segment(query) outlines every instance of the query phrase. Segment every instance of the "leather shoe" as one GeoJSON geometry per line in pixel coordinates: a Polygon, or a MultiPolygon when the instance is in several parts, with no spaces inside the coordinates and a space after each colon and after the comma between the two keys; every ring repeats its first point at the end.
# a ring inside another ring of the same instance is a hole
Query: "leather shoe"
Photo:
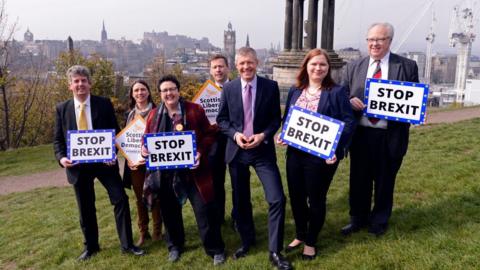
{"type": "Polygon", "coordinates": [[[131,254],[137,256],[141,256],[145,255],[145,251],[134,245],[132,245],[132,246],[126,249],[122,248],[122,253],[127,254],[131,254]]]}
{"type": "Polygon", "coordinates": [[[293,268],[289,261],[280,253],[271,252],[269,258],[272,263],[277,269],[282,270],[289,270],[293,269],[293,268]]]}
{"type": "Polygon", "coordinates": [[[285,247],[285,253],[289,253],[295,250],[300,247],[303,243],[303,242],[300,243],[294,246],[288,245],[285,247]]]}
{"type": "Polygon", "coordinates": [[[225,253],[221,252],[223,253],[215,254],[213,258],[213,262],[214,266],[220,265],[224,263],[226,260],[225,253]]]}
{"type": "Polygon", "coordinates": [[[351,234],[359,231],[360,230],[364,227],[366,226],[355,223],[351,223],[345,226],[341,229],[341,234],[345,236],[347,236],[351,234]]]}
{"type": "Polygon", "coordinates": [[[371,224],[368,230],[369,233],[373,234],[377,237],[378,237],[385,234],[387,230],[388,226],[388,224],[386,223],[382,224],[374,223],[375,224],[371,224]]]}
{"type": "Polygon", "coordinates": [[[76,259],[79,261],[85,261],[89,259],[95,255],[95,254],[99,252],[99,250],[89,250],[87,249],[83,251],[81,255],[76,259]]]}
{"type": "Polygon", "coordinates": [[[241,247],[234,252],[233,256],[232,256],[234,260],[237,260],[238,259],[246,256],[249,250],[249,248],[244,246],[241,247]]]}
{"type": "Polygon", "coordinates": [[[168,257],[168,261],[173,262],[177,262],[180,258],[181,253],[179,249],[175,248],[172,248],[169,252],[168,257]]]}

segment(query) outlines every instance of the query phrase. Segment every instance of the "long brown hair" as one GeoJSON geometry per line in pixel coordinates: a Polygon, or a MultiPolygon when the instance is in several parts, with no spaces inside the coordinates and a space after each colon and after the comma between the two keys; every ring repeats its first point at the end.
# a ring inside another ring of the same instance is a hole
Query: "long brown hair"
{"type": "Polygon", "coordinates": [[[130,110],[134,109],[135,107],[136,102],[134,98],[133,97],[133,89],[134,85],[138,83],[144,85],[149,93],[148,100],[149,103],[152,103],[152,108],[156,107],[153,101],[150,88],[148,84],[148,83],[143,80],[135,80],[131,85],[129,92],[129,100],[130,98],[129,106],[130,110]]]}
{"type": "Polygon", "coordinates": [[[322,82],[322,89],[328,90],[335,85],[335,83],[331,76],[331,66],[330,59],[326,50],[316,48],[308,52],[303,60],[296,78],[296,87],[300,89],[304,89],[308,86],[309,82],[309,78],[307,70],[308,62],[314,57],[319,55],[323,55],[326,59],[329,67],[327,74],[322,82]]]}

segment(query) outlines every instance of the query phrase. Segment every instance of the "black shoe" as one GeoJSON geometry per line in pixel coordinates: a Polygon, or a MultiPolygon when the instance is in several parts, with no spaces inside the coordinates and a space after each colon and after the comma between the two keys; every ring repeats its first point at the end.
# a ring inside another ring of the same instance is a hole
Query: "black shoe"
{"type": "Polygon", "coordinates": [[[373,234],[377,237],[381,236],[385,234],[388,228],[388,224],[386,223],[380,224],[376,223],[372,223],[374,224],[371,224],[368,230],[369,233],[373,234]]]}
{"type": "Polygon", "coordinates": [[[223,264],[226,260],[226,258],[225,253],[221,252],[223,253],[215,254],[213,258],[213,262],[214,266],[217,266],[223,264]]]}
{"type": "Polygon", "coordinates": [[[344,234],[342,235],[347,236],[353,233],[357,232],[366,226],[362,224],[352,223],[350,223],[341,229],[341,234],[344,234]]]}
{"type": "Polygon", "coordinates": [[[122,253],[127,254],[131,254],[137,256],[141,256],[145,255],[145,251],[134,245],[132,245],[132,246],[126,249],[122,248],[122,253]]]}
{"type": "Polygon", "coordinates": [[[234,260],[237,260],[238,259],[246,256],[249,250],[249,248],[244,246],[241,247],[234,252],[233,256],[232,256],[234,260]]]}
{"type": "Polygon", "coordinates": [[[168,256],[168,261],[173,262],[175,262],[179,260],[181,255],[181,254],[180,250],[176,248],[171,248],[173,249],[170,249],[168,256]]]}
{"type": "Polygon", "coordinates": [[[270,254],[269,258],[272,263],[277,269],[282,270],[289,270],[293,269],[293,268],[289,261],[280,253],[270,252],[270,254]]]}
{"type": "Polygon", "coordinates": [[[300,242],[300,243],[294,246],[288,245],[285,247],[285,253],[289,253],[295,250],[300,247],[303,243],[304,242],[300,242]]]}
{"type": "Polygon", "coordinates": [[[79,261],[85,261],[89,259],[95,255],[100,251],[98,250],[91,250],[85,249],[82,253],[77,259],[79,261]]]}

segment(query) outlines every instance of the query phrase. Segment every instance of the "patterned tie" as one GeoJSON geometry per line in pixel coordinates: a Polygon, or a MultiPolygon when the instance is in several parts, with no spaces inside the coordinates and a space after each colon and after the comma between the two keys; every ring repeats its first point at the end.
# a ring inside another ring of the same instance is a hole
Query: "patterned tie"
{"type": "MultiPolygon", "coordinates": [[[[381,64],[380,66],[381,62],[380,60],[375,60],[375,61],[377,64],[375,70],[373,74],[373,78],[377,79],[381,79],[382,77],[381,64]]],[[[372,117],[368,117],[368,119],[374,126],[380,119],[372,117]]]]}
{"type": "Polygon", "coordinates": [[[80,113],[78,123],[78,130],[86,130],[88,129],[88,125],[87,120],[85,108],[86,107],[85,103],[81,103],[80,106],[80,113]]]}
{"type": "Polygon", "coordinates": [[[249,137],[254,134],[253,133],[253,122],[252,101],[252,87],[250,84],[246,84],[246,89],[243,95],[243,103],[244,117],[243,134],[248,137],[249,137]]]}

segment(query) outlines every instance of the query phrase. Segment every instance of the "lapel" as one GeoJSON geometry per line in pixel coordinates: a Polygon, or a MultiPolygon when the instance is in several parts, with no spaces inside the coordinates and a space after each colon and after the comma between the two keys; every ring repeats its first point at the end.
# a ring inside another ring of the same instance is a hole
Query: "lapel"
{"type": "Polygon", "coordinates": [[[391,52],[389,59],[389,67],[388,78],[390,80],[395,80],[393,79],[401,80],[399,77],[400,66],[400,62],[398,60],[396,55],[392,53],[391,52]]]}
{"type": "Polygon", "coordinates": [[[99,114],[98,110],[101,106],[98,103],[98,101],[96,97],[92,95],[90,95],[90,109],[91,113],[92,129],[96,129],[98,127],[96,127],[98,123],[98,118],[99,114]]]}
{"type": "Polygon", "coordinates": [[[365,57],[361,62],[359,68],[360,73],[358,74],[359,78],[361,78],[364,82],[367,77],[368,70],[369,66],[369,57],[365,57]]]}
{"type": "Polygon", "coordinates": [[[258,111],[260,106],[263,90],[263,79],[261,78],[257,75],[257,81],[256,94],[254,108],[254,122],[256,117],[258,115],[258,111]]]}
{"type": "Polygon", "coordinates": [[[76,130],[78,129],[77,125],[75,112],[74,101],[73,99],[72,99],[67,102],[65,110],[65,114],[67,127],[67,130],[76,130]]]}
{"type": "Polygon", "coordinates": [[[317,111],[319,113],[321,113],[326,111],[326,106],[328,103],[329,95],[329,91],[325,90],[322,90],[318,106],[317,111]]]}
{"type": "Polygon", "coordinates": [[[243,113],[243,105],[242,90],[241,82],[240,78],[237,79],[231,82],[233,84],[233,94],[232,96],[233,100],[232,104],[234,104],[238,106],[236,112],[237,110],[240,114],[240,116],[239,116],[242,121],[241,122],[243,123],[244,116],[243,113]]]}

